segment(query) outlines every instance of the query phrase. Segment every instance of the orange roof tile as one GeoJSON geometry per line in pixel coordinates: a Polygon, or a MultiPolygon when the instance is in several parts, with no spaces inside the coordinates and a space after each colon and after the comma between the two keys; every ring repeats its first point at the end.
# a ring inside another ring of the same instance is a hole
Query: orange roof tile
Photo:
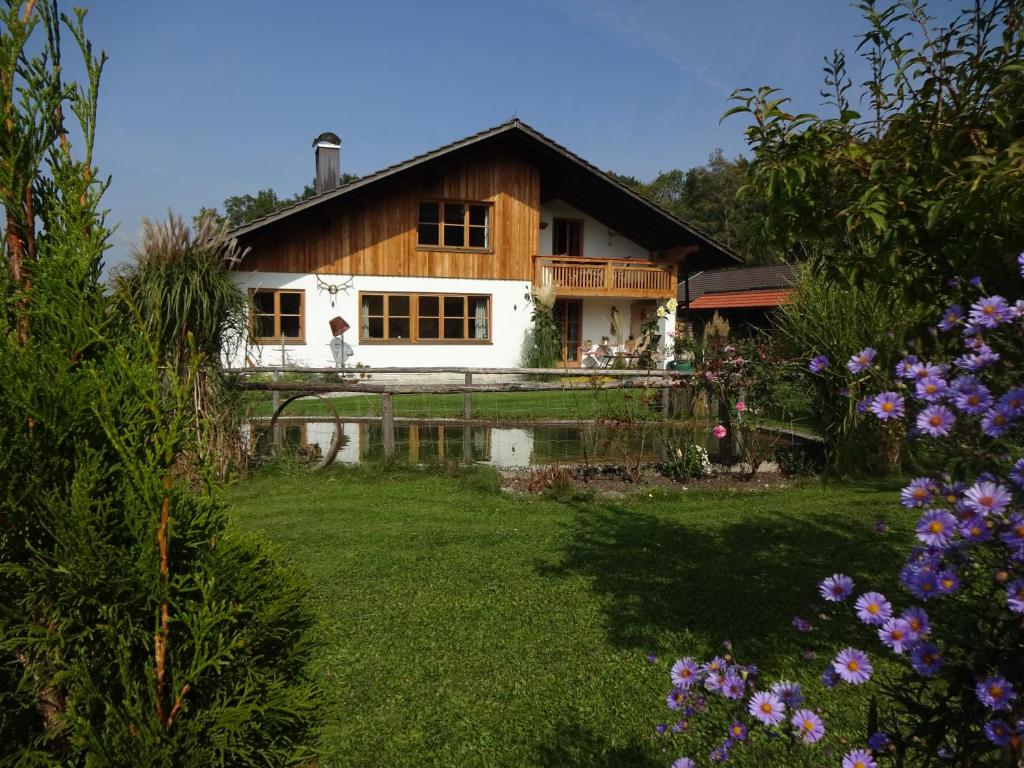
{"type": "Polygon", "coordinates": [[[758,290],[712,293],[704,294],[690,303],[690,308],[695,310],[710,309],[725,309],[771,307],[778,306],[790,302],[791,290],[768,289],[766,290],[758,290]]]}

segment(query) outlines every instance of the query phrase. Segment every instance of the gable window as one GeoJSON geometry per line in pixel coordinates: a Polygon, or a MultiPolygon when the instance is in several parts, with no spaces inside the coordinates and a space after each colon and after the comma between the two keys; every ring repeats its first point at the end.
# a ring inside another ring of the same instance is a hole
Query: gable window
{"type": "Polygon", "coordinates": [[[360,297],[360,342],[490,342],[490,295],[412,294],[362,293],[360,297]]]}
{"type": "Polygon", "coordinates": [[[571,219],[555,218],[553,222],[552,245],[552,255],[582,256],[582,237],[583,221],[579,219],[571,219]]]}
{"type": "Polygon", "coordinates": [[[286,341],[294,343],[304,343],[304,290],[255,289],[250,292],[253,308],[253,330],[254,340],[260,342],[277,342],[286,341]]]}
{"type": "Polygon", "coordinates": [[[448,201],[419,202],[417,241],[419,247],[459,250],[490,250],[490,237],[491,205],[483,203],[453,202],[448,201]]]}

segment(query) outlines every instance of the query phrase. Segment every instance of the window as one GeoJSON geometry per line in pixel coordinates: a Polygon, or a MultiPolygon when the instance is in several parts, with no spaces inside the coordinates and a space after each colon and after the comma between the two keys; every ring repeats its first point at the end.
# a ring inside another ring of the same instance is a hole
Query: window
{"type": "Polygon", "coordinates": [[[490,295],[402,294],[360,294],[360,341],[403,342],[490,342],[490,295]]]}
{"type": "Polygon", "coordinates": [[[553,227],[552,255],[582,256],[582,237],[583,221],[578,219],[566,219],[554,218],[553,227]]]}
{"type": "Polygon", "coordinates": [[[294,343],[304,343],[304,291],[260,289],[251,292],[254,315],[253,320],[253,332],[256,342],[277,342],[286,341],[294,343]]]}
{"type": "Polygon", "coordinates": [[[419,203],[418,228],[418,246],[430,248],[468,250],[490,250],[489,228],[491,215],[491,204],[452,202],[444,202],[423,202],[419,203]]]}

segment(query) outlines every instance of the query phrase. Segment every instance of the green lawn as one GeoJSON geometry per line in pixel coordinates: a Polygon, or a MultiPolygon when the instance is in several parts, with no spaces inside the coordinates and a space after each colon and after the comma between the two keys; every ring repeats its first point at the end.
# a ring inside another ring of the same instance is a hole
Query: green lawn
{"type": "MultiPolygon", "coordinates": [[[[554,419],[591,420],[601,416],[632,416],[636,418],[660,415],[658,392],[639,389],[619,390],[542,391],[536,392],[486,392],[473,394],[473,417],[502,421],[554,419]]],[[[418,394],[394,396],[396,416],[414,418],[462,418],[464,397],[460,394],[418,394]]],[[[331,402],[341,416],[380,416],[380,395],[353,395],[332,398],[331,402]]],[[[330,415],[327,407],[320,398],[295,401],[287,407],[286,414],[296,416],[330,415]]],[[[254,416],[270,416],[272,412],[270,399],[261,399],[255,403],[254,416]]]]}
{"type": "MultiPolygon", "coordinates": [[[[808,681],[816,679],[826,660],[801,661],[805,639],[790,628],[791,617],[806,610],[821,576],[842,569],[863,584],[891,588],[897,568],[893,557],[910,536],[911,516],[899,509],[893,487],[813,484],[788,490],[727,492],[658,492],[611,500],[560,501],[514,497],[499,491],[492,475],[352,468],[312,475],[267,470],[229,490],[239,527],[265,530],[310,578],[324,646],[318,667],[329,697],[321,766],[668,766],[680,752],[652,729],[670,715],[664,706],[670,660],[685,653],[707,656],[731,639],[740,659],[808,681]],[[888,518],[892,533],[874,533],[873,522],[888,518]],[[657,665],[645,661],[652,651],[660,656],[657,665]]],[[[825,708],[833,735],[850,732],[851,699],[819,694],[814,703],[825,708]]],[[[834,648],[850,640],[826,623],[812,635],[834,648]]],[[[747,749],[734,764],[767,765],[747,749]]]]}

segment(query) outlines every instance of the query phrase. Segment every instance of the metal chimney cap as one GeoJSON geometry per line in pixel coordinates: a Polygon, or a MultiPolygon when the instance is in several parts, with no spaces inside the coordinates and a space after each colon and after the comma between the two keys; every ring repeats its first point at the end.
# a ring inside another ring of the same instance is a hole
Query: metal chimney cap
{"type": "Polygon", "coordinates": [[[332,132],[323,132],[315,139],[312,146],[327,145],[340,147],[341,143],[341,138],[336,134],[332,132]]]}

